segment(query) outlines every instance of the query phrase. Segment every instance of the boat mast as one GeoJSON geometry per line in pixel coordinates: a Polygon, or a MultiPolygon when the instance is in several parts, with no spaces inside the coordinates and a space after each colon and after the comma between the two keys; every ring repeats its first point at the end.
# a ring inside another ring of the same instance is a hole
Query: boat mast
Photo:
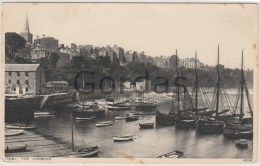
{"type": "Polygon", "coordinates": [[[84,94],[85,86],[85,81],[84,72],[83,75],[83,108],[84,110],[85,97],[85,92],[84,94]]]}
{"type": "Polygon", "coordinates": [[[72,109],[71,122],[71,138],[72,142],[71,147],[72,152],[74,152],[74,141],[73,128],[74,122],[73,111],[72,109]]]}
{"type": "MultiPolygon", "coordinates": [[[[177,85],[177,110],[179,113],[180,107],[180,102],[179,104],[180,99],[180,95],[179,88],[177,85]]],[[[178,69],[178,59],[177,48],[176,51],[176,66],[177,78],[179,76],[178,69]]]]}
{"type": "Polygon", "coordinates": [[[217,81],[216,86],[217,90],[216,95],[217,99],[216,100],[216,117],[218,117],[219,105],[219,93],[220,83],[219,68],[219,44],[218,46],[218,50],[217,65],[217,81]]]}
{"type": "Polygon", "coordinates": [[[197,67],[197,50],[195,53],[195,75],[196,79],[195,82],[195,86],[196,90],[195,88],[196,93],[195,96],[195,113],[197,118],[197,112],[198,98],[198,82],[197,67]]]}
{"type": "Polygon", "coordinates": [[[240,110],[240,123],[242,121],[243,115],[244,101],[244,97],[243,92],[244,94],[243,90],[244,92],[244,77],[243,62],[243,51],[242,49],[242,54],[241,69],[241,95],[240,93],[241,97],[240,110]]]}

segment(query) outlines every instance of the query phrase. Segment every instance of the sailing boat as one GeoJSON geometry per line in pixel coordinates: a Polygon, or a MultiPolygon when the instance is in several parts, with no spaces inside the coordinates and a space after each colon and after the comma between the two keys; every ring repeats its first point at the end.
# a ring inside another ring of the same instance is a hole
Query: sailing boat
{"type": "MultiPolygon", "coordinates": [[[[130,113],[128,117],[127,115],[125,119],[126,121],[127,122],[137,121],[139,119],[139,115],[136,114],[135,99],[135,93],[133,90],[132,103],[133,104],[132,111],[134,111],[130,113]]],[[[135,86],[134,84],[133,86],[135,86]]]]}
{"type": "MultiPolygon", "coordinates": [[[[164,113],[157,110],[156,113],[156,124],[163,125],[175,125],[175,121],[176,113],[174,107],[174,95],[172,95],[172,102],[171,109],[168,113],[164,113]]],[[[178,60],[177,49],[176,50],[176,71],[178,76],[178,72],[177,68],[178,64],[178,60]]],[[[179,99],[179,89],[177,86],[177,91],[178,95],[177,95],[179,99]]],[[[179,106],[179,101],[178,103],[178,108],[179,106]]]]}
{"type": "MultiPolygon", "coordinates": [[[[192,99],[185,84],[179,82],[179,79],[185,79],[185,77],[177,75],[177,77],[175,81],[176,86],[178,87],[182,87],[184,91],[183,90],[184,95],[183,100],[183,108],[181,111],[179,105],[180,99],[179,94],[180,94],[178,89],[178,105],[177,110],[178,112],[176,116],[175,122],[177,127],[185,129],[194,128],[196,127],[197,113],[197,100],[198,88],[197,69],[197,56],[195,52],[196,72],[196,93],[195,108],[192,100],[192,99]],[[195,110],[195,115],[194,113],[195,110]]],[[[178,74],[178,71],[177,72],[178,74]]]]}
{"type": "Polygon", "coordinates": [[[213,134],[218,133],[222,133],[224,128],[224,122],[223,120],[219,120],[219,105],[220,97],[219,99],[220,94],[221,82],[220,84],[219,66],[219,46],[218,46],[217,71],[217,75],[216,92],[216,105],[215,103],[216,108],[215,113],[215,117],[200,117],[200,118],[197,122],[197,131],[201,133],[213,134]]]}
{"type": "Polygon", "coordinates": [[[235,118],[233,118],[231,122],[227,122],[225,125],[224,130],[224,136],[234,138],[252,138],[253,136],[253,127],[252,120],[248,120],[253,118],[252,106],[251,105],[251,99],[248,90],[245,78],[244,79],[243,60],[243,49],[242,51],[241,70],[241,77],[240,86],[238,90],[239,93],[238,93],[235,104],[235,110],[239,109],[238,108],[238,103],[240,99],[240,110],[239,119],[235,118]],[[244,91],[245,91],[247,99],[248,104],[249,112],[251,116],[250,118],[243,118],[244,116],[244,91]]]}
{"type": "MultiPolygon", "coordinates": [[[[149,101],[145,100],[145,93],[144,89],[142,89],[142,95],[141,100],[137,101],[135,105],[137,111],[150,112],[156,111],[157,105],[156,103],[149,101]]],[[[145,87],[141,87],[143,88],[145,87]]]]}
{"type": "Polygon", "coordinates": [[[69,157],[78,158],[88,157],[92,156],[97,155],[97,154],[100,150],[100,146],[96,146],[88,147],[85,148],[75,149],[74,144],[74,135],[73,131],[74,121],[75,117],[74,119],[74,111],[72,111],[71,120],[71,138],[72,142],[71,147],[72,153],[71,151],[68,155],[69,157]]]}
{"type": "MultiPolygon", "coordinates": [[[[80,101],[79,104],[78,103],[77,107],[73,113],[76,120],[88,120],[93,119],[99,116],[102,116],[105,112],[105,110],[100,110],[97,104],[98,103],[94,103],[92,104],[86,105],[85,98],[85,93],[83,92],[83,100],[82,104],[80,101]]],[[[85,86],[85,81],[84,72],[83,74],[83,90],[84,92],[85,86]]]]}

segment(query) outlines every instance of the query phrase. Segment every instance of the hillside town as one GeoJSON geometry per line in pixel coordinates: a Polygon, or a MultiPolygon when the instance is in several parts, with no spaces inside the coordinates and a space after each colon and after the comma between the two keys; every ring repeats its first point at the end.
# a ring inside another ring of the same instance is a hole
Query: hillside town
{"type": "MultiPolygon", "coordinates": [[[[109,56],[111,62],[118,62],[122,65],[126,65],[127,63],[134,62],[138,62],[146,64],[150,63],[161,68],[169,68],[174,66],[171,63],[171,57],[167,57],[162,55],[153,57],[146,55],[144,51],[128,50],[116,45],[112,46],[108,45],[104,47],[96,47],[92,45],[78,45],[73,43],[69,46],[60,43],[60,41],[54,37],[46,36],[44,34],[41,36],[36,35],[35,39],[33,41],[33,34],[30,32],[28,16],[26,15],[24,29],[20,34],[26,41],[29,48],[27,53],[28,57],[37,63],[37,59],[50,56],[53,51],[59,54],[58,66],[63,66],[69,63],[72,58],[76,56],[90,57],[94,59],[98,57],[103,56],[101,57],[109,56]]],[[[195,58],[187,58],[183,59],[179,59],[179,65],[188,68],[195,68],[195,58]]],[[[198,68],[207,70],[208,66],[204,64],[198,60],[197,65],[198,63],[198,68]]]]}
{"type": "Polygon", "coordinates": [[[126,158],[132,160],[140,158],[209,158],[227,158],[252,159],[253,153],[253,141],[255,133],[253,129],[253,112],[255,112],[253,105],[253,70],[245,69],[244,62],[248,53],[238,46],[240,53],[234,63],[242,66],[233,69],[227,68],[223,65],[222,54],[220,45],[216,45],[215,55],[203,58],[216,58],[216,65],[210,66],[201,62],[196,50],[189,58],[182,58],[174,48],[171,56],[155,55],[147,55],[143,50],[128,50],[116,44],[112,46],[95,46],[88,43],[84,45],[73,42],[68,46],[57,38],[44,34],[35,36],[30,30],[28,15],[26,11],[24,27],[20,33],[6,31],[5,36],[5,117],[5,155],[10,158],[21,157],[25,159],[30,157],[63,158],[83,158],[87,157],[116,158],[126,158]]]}

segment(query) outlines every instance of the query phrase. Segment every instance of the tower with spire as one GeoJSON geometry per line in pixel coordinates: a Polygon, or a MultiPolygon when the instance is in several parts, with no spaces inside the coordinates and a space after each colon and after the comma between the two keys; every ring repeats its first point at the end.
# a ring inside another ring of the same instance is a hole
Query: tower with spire
{"type": "Polygon", "coordinates": [[[24,27],[23,32],[20,33],[21,36],[26,40],[28,44],[32,44],[33,38],[33,34],[30,33],[29,24],[27,12],[26,10],[26,15],[24,27]]]}

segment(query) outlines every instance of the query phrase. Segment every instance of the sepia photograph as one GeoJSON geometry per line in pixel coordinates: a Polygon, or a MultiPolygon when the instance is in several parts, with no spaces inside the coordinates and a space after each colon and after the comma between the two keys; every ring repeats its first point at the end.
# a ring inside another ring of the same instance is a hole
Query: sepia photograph
{"type": "Polygon", "coordinates": [[[2,88],[1,99],[2,145],[4,162],[61,162],[122,163],[256,163],[258,154],[258,94],[259,6],[255,3],[204,3],[58,3],[2,3],[2,38],[1,75],[0,84],[2,88]]]}

